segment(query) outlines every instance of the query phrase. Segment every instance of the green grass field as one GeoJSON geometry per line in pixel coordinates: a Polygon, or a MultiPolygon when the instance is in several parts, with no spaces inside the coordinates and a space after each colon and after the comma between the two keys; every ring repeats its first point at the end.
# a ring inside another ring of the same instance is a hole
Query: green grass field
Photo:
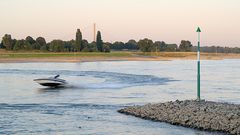
{"type": "Polygon", "coordinates": [[[130,57],[132,56],[131,53],[127,52],[113,52],[109,53],[91,52],[85,52],[67,53],[59,53],[45,52],[47,53],[39,52],[3,52],[1,53],[0,51],[0,58],[40,58],[57,57],[130,57]]]}

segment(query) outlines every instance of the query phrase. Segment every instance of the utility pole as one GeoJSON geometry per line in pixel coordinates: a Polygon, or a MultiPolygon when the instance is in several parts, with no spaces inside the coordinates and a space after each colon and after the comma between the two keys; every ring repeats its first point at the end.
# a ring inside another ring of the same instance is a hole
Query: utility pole
{"type": "Polygon", "coordinates": [[[96,42],[96,23],[94,23],[93,30],[93,41],[96,42]]]}
{"type": "Polygon", "coordinates": [[[197,76],[197,100],[200,101],[201,100],[200,95],[200,37],[201,29],[198,27],[196,32],[198,33],[198,48],[197,46],[198,50],[197,55],[198,59],[197,66],[197,73],[198,71],[197,76]]]}

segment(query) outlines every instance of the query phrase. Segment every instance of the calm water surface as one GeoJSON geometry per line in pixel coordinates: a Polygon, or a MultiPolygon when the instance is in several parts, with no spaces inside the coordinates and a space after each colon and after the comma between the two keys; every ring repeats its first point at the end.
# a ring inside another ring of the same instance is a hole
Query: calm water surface
{"type": "MultiPolygon", "coordinates": [[[[89,134],[108,135],[115,134],[124,135],[128,134],[133,135],[160,135],[183,135],[187,134],[198,135],[220,134],[218,133],[206,132],[158,122],[154,122],[124,115],[117,113],[117,110],[126,106],[135,105],[140,105],[152,102],[164,102],[173,100],[196,99],[196,61],[190,61],[178,60],[174,61],[131,61],[94,62],[76,63],[0,63],[0,134],[15,134],[22,135],[31,134],[35,135],[48,134],[69,134],[89,134]],[[66,88],[56,89],[51,89],[45,88],[33,82],[33,79],[52,76],[60,73],[62,78],[67,80],[69,84],[66,88]]],[[[202,98],[207,100],[240,104],[240,60],[222,60],[214,61],[202,61],[202,68],[201,72],[202,76],[202,98]]]]}

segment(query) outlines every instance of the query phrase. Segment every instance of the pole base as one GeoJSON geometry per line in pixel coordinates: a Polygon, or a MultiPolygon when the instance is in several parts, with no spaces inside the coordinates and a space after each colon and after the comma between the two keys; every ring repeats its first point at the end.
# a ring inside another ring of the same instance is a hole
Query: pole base
{"type": "Polygon", "coordinates": [[[201,101],[201,100],[198,96],[197,101],[201,101]]]}
{"type": "Polygon", "coordinates": [[[196,101],[201,102],[201,101],[205,101],[205,99],[203,99],[197,98],[196,101]]]}

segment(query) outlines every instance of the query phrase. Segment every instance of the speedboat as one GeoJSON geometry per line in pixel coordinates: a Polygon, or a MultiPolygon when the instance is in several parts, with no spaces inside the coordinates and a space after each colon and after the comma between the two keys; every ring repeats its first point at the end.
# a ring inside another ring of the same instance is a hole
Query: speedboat
{"type": "Polygon", "coordinates": [[[60,75],[55,75],[57,76],[46,78],[35,79],[33,80],[43,86],[54,87],[61,87],[66,85],[67,83],[65,80],[61,79],[59,79],[60,75]]]}

